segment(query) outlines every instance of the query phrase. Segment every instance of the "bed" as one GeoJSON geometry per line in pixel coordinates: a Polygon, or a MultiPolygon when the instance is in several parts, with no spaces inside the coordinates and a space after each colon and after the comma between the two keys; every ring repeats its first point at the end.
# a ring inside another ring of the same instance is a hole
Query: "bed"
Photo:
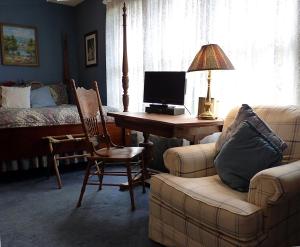
{"type": "MultiPolygon", "coordinates": [[[[83,133],[76,106],[74,105],[63,104],[55,107],[19,109],[10,109],[0,108],[0,173],[11,170],[28,169],[34,167],[47,167],[49,151],[48,141],[44,137],[51,136],[78,134],[83,133]]],[[[124,111],[128,110],[129,97],[127,93],[128,85],[128,69],[126,39],[126,9],[124,5],[123,12],[124,39],[123,54],[123,74],[122,78],[123,90],[123,99],[124,111]]],[[[129,134],[125,134],[125,130],[116,126],[112,118],[107,118],[107,127],[113,141],[118,144],[123,144],[128,143],[129,134]]],[[[64,34],[63,41],[63,84],[68,94],[68,99],[72,98],[69,85],[70,81],[68,58],[68,53],[67,38],[64,34]]],[[[83,151],[83,146],[75,147],[65,146],[64,153],[83,151]]],[[[105,111],[115,111],[115,109],[105,106],[105,111]]]]}
{"type": "MultiPolygon", "coordinates": [[[[12,170],[27,169],[34,167],[45,167],[48,162],[48,157],[49,149],[47,140],[43,137],[50,136],[55,136],[71,134],[77,134],[82,133],[81,125],[76,106],[74,105],[60,105],[56,107],[35,108],[23,109],[0,109],[0,135],[1,139],[0,144],[1,172],[12,170]]],[[[107,120],[107,125],[113,140],[117,143],[122,143],[122,130],[115,126],[113,119],[108,117],[107,120]]],[[[67,146],[64,151],[65,153],[77,151],[83,151],[82,146],[75,149],[67,146]]],[[[105,111],[115,111],[116,109],[105,107],[105,111]]]]}

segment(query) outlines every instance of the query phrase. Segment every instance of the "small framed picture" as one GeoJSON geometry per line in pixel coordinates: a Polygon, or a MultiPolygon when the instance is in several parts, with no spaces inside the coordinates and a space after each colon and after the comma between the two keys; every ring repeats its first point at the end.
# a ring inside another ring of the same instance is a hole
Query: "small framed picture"
{"type": "Polygon", "coordinates": [[[98,55],[97,44],[97,31],[95,31],[85,34],[84,38],[85,44],[85,63],[86,67],[92,66],[96,66],[97,64],[98,55]]]}
{"type": "Polygon", "coordinates": [[[0,29],[1,43],[1,50],[2,54],[1,59],[3,65],[24,66],[39,66],[38,52],[37,31],[35,27],[24,26],[12,24],[2,24],[0,29]]]}

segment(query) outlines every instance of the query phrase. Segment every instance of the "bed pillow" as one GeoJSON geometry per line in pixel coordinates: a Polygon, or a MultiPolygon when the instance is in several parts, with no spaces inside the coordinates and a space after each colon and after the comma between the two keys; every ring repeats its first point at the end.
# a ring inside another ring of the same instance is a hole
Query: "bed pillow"
{"type": "Polygon", "coordinates": [[[49,84],[48,86],[50,90],[52,96],[54,100],[57,105],[66,104],[68,104],[68,96],[67,92],[66,85],[65,85],[61,83],[58,83],[54,84],[49,84]]]}
{"type": "Polygon", "coordinates": [[[31,87],[11,87],[1,86],[2,96],[2,107],[5,108],[30,108],[30,93],[31,87]]]}
{"type": "Polygon", "coordinates": [[[216,149],[220,151],[225,142],[229,140],[234,133],[236,132],[237,128],[242,122],[247,120],[249,122],[253,125],[259,132],[268,137],[268,139],[282,151],[283,151],[287,148],[287,144],[279,137],[275,134],[272,130],[253,110],[249,105],[245,104],[243,104],[241,108],[239,110],[235,119],[231,125],[224,131],[222,133],[216,143],[216,149]]]}
{"type": "Polygon", "coordinates": [[[7,82],[3,82],[0,87],[0,108],[2,105],[2,91],[1,86],[5,86],[9,87],[17,85],[16,84],[16,83],[12,81],[5,81],[7,82]]]}
{"type": "Polygon", "coordinates": [[[41,107],[56,106],[56,105],[50,91],[49,87],[45,86],[31,91],[31,95],[30,97],[31,103],[31,107],[41,107]]]}
{"type": "Polygon", "coordinates": [[[265,136],[261,133],[248,121],[243,121],[237,129],[237,130],[223,146],[214,161],[217,172],[223,182],[233,189],[243,192],[249,191],[248,190],[251,178],[260,171],[277,165],[281,162],[282,156],[282,151],[265,136]]]}

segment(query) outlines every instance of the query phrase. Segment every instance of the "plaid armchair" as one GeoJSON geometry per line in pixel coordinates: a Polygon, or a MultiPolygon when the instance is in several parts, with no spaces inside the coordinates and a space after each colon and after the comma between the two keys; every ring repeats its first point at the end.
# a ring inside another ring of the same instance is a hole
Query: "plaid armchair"
{"type": "MultiPolygon", "coordinates": [[[[153,240],[167,246],[229,246],[291,246],[300,244],[300,112],[300,108],[293,106],[287,107],[258,107],[254,108],[257,114],[287,143],[288,147],[284,152],[283,165],[278,167],[267,169],[258,173],[251,179],[249,192],[245,193],[236,191],[222,183],[214,168],[213,161],[217,152],[215,143],[203,144],[173,148],[166,151],[164,155],[165,166],[169,169],[170,174],[161,174],[153,176],[151,180],[149,230],[149,237],[153,240]]],[[[235,117],[238,109],[233,109],[224,121],[223,131],[231,124],[235,117]]]]}

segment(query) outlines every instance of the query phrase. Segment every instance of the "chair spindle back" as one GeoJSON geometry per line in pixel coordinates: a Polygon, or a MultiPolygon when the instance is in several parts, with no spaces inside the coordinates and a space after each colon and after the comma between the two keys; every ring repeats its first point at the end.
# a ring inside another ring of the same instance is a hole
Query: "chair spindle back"
{"type": "Polygon", "coordinates": [[[76,87],[75,81],[71,80],[72,89],[75,96],[76,103],[80,118],[82,123],[83,129],[85,133],[86,139],[90,145],[90,153],[96,152],[96,150],[100,148],[100,144],[104,143],[107,149],[108,148],[115,145],[111,141],[110,136],[107,130],[101,98],[99,92],[98,86],[96,81],[93,82],[93,88],[88,90],[82,87],[76,87]],[[98,120],[100,116],[102,126],[102,130],[99,126],[99,122],[98,120]]]}

